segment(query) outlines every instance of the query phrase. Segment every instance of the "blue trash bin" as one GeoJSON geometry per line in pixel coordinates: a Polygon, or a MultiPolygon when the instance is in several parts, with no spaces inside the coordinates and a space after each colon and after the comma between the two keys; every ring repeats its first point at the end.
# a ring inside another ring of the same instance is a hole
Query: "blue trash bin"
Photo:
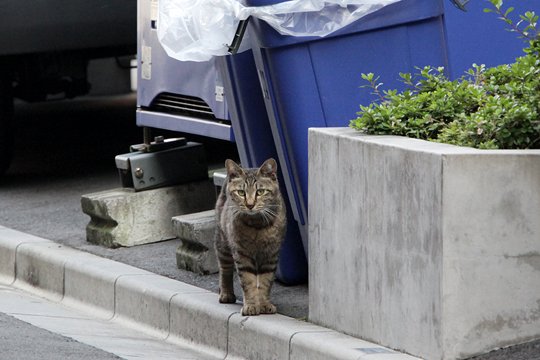
{"type": "MultiPolygon", "coordinates": [[[[305,249],[307,245],[308,157],[308,127],[320,127],[347,126],[358,110],[360,104],[369,103],[373,98],[370,90],[358,88],[363,84],[361,73],[373,72],[379,75],[388,87],[400,87],[398,72],[413,72],[415,66],[434,65],[446,65],[445,40],[443,17],[444,9],[441,1],[427,0],[404,0],[383,8],[324,38],[312,37],[294,37],[281,35],[264,22],[252,18],[252,44],[265,101],[281,164],[285,167],[285,182],[290,197],[295,218],[300,225],[305,249]]],[[[269,5],[269,0],[249,0],[249,6],[269,5]]]]}

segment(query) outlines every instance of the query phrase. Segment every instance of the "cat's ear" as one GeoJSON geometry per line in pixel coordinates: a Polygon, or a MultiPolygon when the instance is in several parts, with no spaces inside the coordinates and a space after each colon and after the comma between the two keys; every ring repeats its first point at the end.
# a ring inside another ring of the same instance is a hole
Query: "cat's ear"
{"type": "Polygon", "coordinates": [[[230,159],[225,160],[225,166],[227,171],[227,175],[229,180],[240,176],[244,174],[244,172],[242,168],[237,163],[230,159]]]}
{"type": "Polygon", "coordinates": [[[272,158],[269,158],[262,164],[258,171],[258,174],[272,179],[275,180],[277,179],[277,165],[276,161],[272,158]]]}

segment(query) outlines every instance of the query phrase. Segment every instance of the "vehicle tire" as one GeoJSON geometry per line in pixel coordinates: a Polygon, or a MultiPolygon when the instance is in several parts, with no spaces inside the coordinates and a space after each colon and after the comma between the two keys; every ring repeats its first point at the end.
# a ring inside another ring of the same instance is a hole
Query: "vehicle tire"
{"type": "Polygon", "coordinates": [[[13,101],[11,85],[9,81],[0,78],[0,176],[4,174],[10,166],[13,154],[14,135],[13,128],[13,101]]]}

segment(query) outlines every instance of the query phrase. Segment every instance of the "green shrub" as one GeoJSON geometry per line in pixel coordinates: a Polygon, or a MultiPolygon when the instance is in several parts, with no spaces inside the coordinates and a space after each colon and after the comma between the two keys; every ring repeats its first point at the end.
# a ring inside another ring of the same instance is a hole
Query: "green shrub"
{"type": "Polygon", "coordinates": [[[374,93],[382,101],[360,107],[359,117],[351,122],[351,127],[369,134],[391,134],[484,149],[515,149],[540,148],[540,37],[536,27],[537,16],[532,11],[520,16],[521,20],[515,24],[508,17],[514,8],[502,11],[502,0],[489,0],[494,8],[485,10],[495,12],[514,30],[527,40],[529,46],[524,49],[525,55],[516,59],[515,63],[489,68],[474,64],[466,74],[453,82],[447,78],[442,67],[438,68],[426,67],[419,69],[419,74],[400,73],[401,80],[409,87],[406,91],[389,90],[381,91],[378,77],[371,73],[362,75],[363,79],[368,82],[374,93]]]}

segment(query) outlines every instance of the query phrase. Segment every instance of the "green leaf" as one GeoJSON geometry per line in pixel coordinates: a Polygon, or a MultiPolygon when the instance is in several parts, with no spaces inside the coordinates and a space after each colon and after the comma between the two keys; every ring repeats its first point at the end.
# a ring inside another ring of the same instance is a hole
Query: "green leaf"
{"type": "Polygon", "coordinates": [[[362,79],[363,79],[370,82],[373,81],[374,74],[372,73],[367,73],[369,74],[362,73],[361,75],[362,79]]]}
{"type": "Polygon", "coordinates": [[[501,0],[489,0],[496,9],[500,9],[502,7],[503,3],[503,1],[501,0]]]}

